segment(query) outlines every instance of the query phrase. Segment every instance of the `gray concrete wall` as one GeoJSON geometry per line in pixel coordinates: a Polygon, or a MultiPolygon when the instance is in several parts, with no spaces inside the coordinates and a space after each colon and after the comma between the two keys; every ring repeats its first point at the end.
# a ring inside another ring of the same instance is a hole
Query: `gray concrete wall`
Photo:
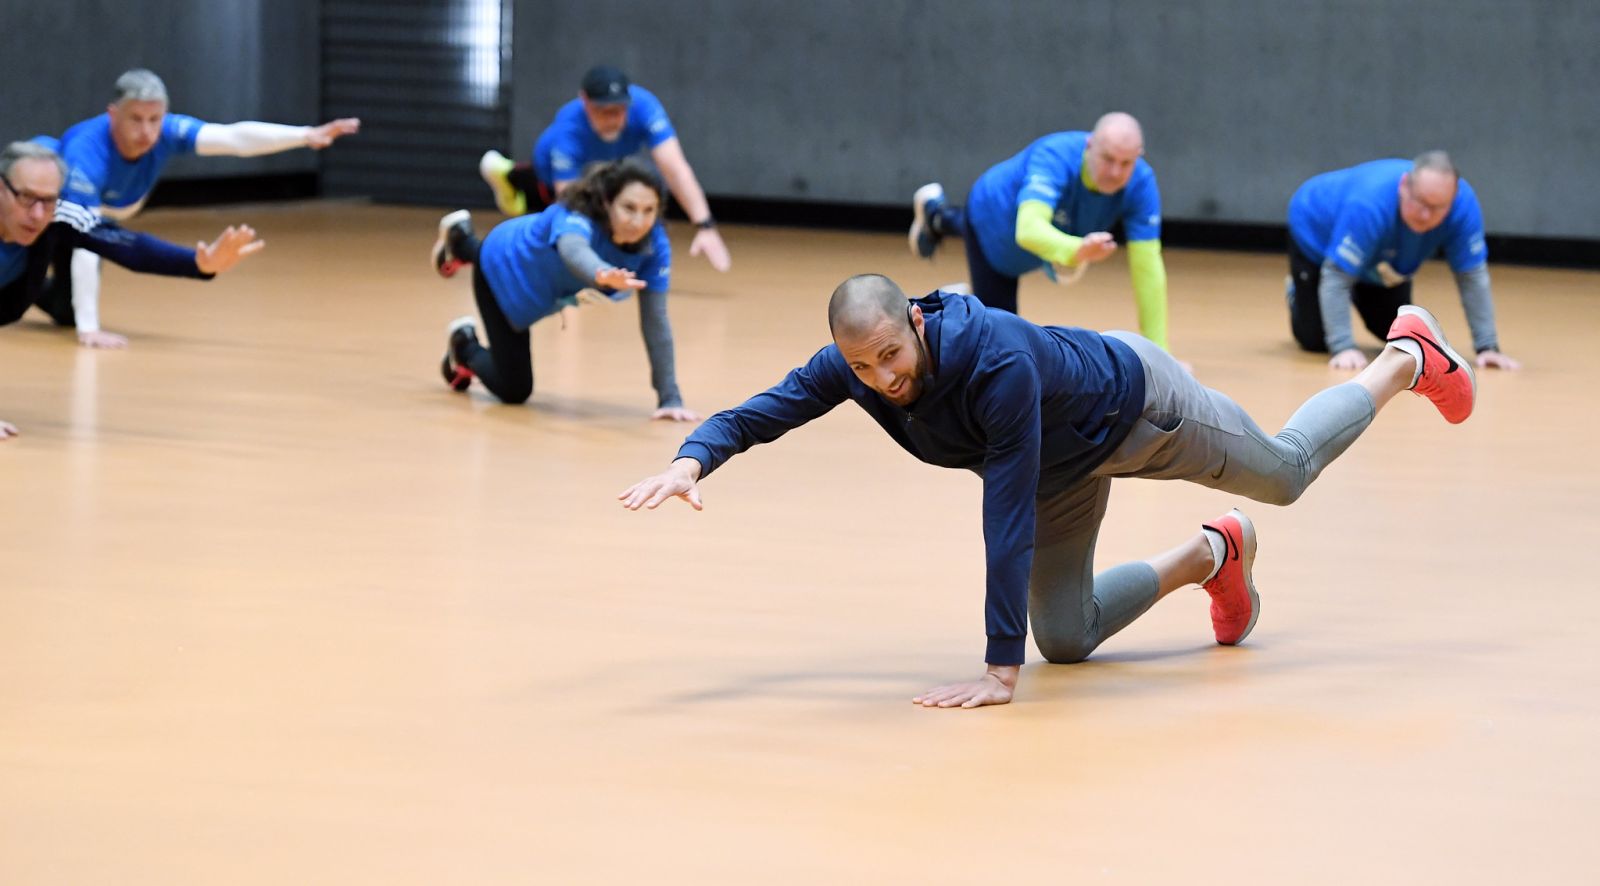
{"type": "Polygon", "coordinates": [[[727,0],[514,0],[512,146],[524,158],[555,107],[575,94],[581,73],[596,60],[614,61],[663,98],[698,174],[711,194],[889,204],[904,202],[919,183],[936,178],[961,195],[980,171],[1047,131],[1086,128],[1106,109],[1126,109],[1142,119],[1169,218],[1280,223],[1288,196],[1301,181],[1317,172],[1383,156],[1410,156],[1433,146],[1449,149],[1479,193],[1492,233],[1600,238],[1600,168],[1589,157],[1600,136],[1600,4],[1590,0],[1221,0],[1205,3],[1135,0],[980,2],[976,0],[812,0],[799,4],[727,0]]]}
{"type": "MultiPolygon", "coordinates": [[[[6,0],[4,53],[0,53],[0,78],[6,93],[0,104],[0,137],[7,141],[42,134],[60,135],[68,125],[104,111],[117,75],[131,67],[147,67],[160,74],[168,86],[173,110],[217,123],[248,119],[300,124],[318,122],[320,91],[319,0],[164,0],[160,3],[119,2],[115,0],[53,0],[47,4],[6,0]]],[[[311,151],[296,151],[264,158],[178,158],[168,168],[168,177],[207,177],[317,169],[317,156],[311,151]]]]}

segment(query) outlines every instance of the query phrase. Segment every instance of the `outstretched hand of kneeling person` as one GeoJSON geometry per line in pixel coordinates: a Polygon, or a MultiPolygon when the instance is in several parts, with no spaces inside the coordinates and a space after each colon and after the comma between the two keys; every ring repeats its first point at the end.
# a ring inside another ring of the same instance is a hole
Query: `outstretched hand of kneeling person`
{"type": "Polygon", "coordinates": [[[198,242],[196,246],[195,264],[201,272],[214,275],[228,271],[243,259],[265,248],[265,241],[257,239],[256,231],[248,225],[228,226],[213,243],[198,242]]]}

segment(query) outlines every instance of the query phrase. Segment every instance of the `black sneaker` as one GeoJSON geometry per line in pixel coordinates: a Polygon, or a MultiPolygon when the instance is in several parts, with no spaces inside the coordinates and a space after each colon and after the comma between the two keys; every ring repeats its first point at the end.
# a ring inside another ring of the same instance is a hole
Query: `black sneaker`
{"type": "Polygon", "coordinates": [[[459,361],[458,356],[468,342],[477,343],[474,319],[470,316],[464,316],[453,321],[448,328],[447,350],[441,365],[441,373],[448,386],[454,391],[459,393],[467,390],[475,376],[473,372],[459,361]]]}
{"type": "Polygon", "coordinates": [[[433,267],[441,277],[450,278],[467,263],[456,257],[452,248],[455,240],[473,235],[470,213],[465,209],[452,212],[441,218],[438,227],[438,235],[432,248],[431,257],[433,267]]]}
{"type": "Polygon", "coordinates": [[[930,219],[944,206],[945,198],[942,186],[938,183],[930,183],[922,186],[914,193],[913,200],[914,220],[908,234],[909,245],[914,255],[926,259],[931,259],[938,247],[942,237],[935,229],[930,219]]]}

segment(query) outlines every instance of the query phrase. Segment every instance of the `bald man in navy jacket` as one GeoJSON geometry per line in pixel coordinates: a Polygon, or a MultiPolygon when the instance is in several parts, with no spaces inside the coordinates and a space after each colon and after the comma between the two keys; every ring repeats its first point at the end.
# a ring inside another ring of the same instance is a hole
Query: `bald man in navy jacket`
{"type": "Polygon", "coordinates": [[[1029,619],[1040,651],[1052,663],[1078,662],[1164,596],[1181,587],[1200,584],[1212,598],[1211,614],[1216,641],[1229,646],[1243,641],[1256,624],[1260,604],[1251,576],[1257,536],[1250,520],[1235,508],[1169,551],[1093,575],[1093,548],[1114,476],[1185,480],[1273,504],[1288,505],[1363,432],[1387,400],[1406,389],[1430,399],[1452,424],[1472,412],[1476,386],[1470,364],[1451,349],[1434,319],[1421,308],[1402,308],[1383,352],[1354,380],[1323,391],[1304,404],[1276,436],[1266,434],[1229,397],[1201,385],[1162,349],[1136,334],[1035,325],[1009,312],[985,308],[975,297],[940,291],[912,301],[886,276],[864,275],[846,279],[829,300],[831,343],[769,390],[712,417],[690,435],[668,468],[618,495],[627,509],[652,508],[675,496],[701,509],[699,482],[738,452],[776,438],[851,399],[913,456],[932,465],[972,470],[983,478],[983,522],[987,561],[985,673],[978,680],[940,686],[913,698],[927,707],[976,707],[1010,701],[1024,656],[1029,619]]]}

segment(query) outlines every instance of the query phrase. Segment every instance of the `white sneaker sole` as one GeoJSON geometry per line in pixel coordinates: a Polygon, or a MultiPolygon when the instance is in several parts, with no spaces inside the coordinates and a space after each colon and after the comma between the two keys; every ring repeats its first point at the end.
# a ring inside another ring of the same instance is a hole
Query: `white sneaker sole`
{"type": "Polygon", "coordinates": [[[917,247],[917,241],[927,226],[927,221],[924,208],[928,201],[943,196],[944,191],[941,184],[935,183],[929,183],[918,188],[913,197],[914,220],[908,234],[908,243],[913,256],[921,257],[917,247]]]}
{"type": "Polygon", "coordinates": [[[487,183],[493,186],[496,181],[504,177],[499,171],[507,163],[507,158],[496,150],[491,149],[481,155],[478,167],[480,177],[487,183]]]}
{"type": "Polygon", "coordinates": [[[470,227],[471,216],[468,210],[462,209],[449,213],[440,219],[437,236],[430,253],[431,268],[438,274],[442,260],[448,249],[448,241],[449,231],[458,224],[467,223],[470,227]]]}
{"type": "Polygon", "coordinates": [[[1257,537],[1252,522],[1243,512],[1236,508],[1230,513],[1239,520],[1241,531],[1241,565],[1251,605],[1251,617],[1244,631],[1232,645],[1239,645],[1249,636],[1255,626],[1260,613],[1260,603],[1259,596],[1253,583],[1253,564],[1257,551],[1257,537]]]}

